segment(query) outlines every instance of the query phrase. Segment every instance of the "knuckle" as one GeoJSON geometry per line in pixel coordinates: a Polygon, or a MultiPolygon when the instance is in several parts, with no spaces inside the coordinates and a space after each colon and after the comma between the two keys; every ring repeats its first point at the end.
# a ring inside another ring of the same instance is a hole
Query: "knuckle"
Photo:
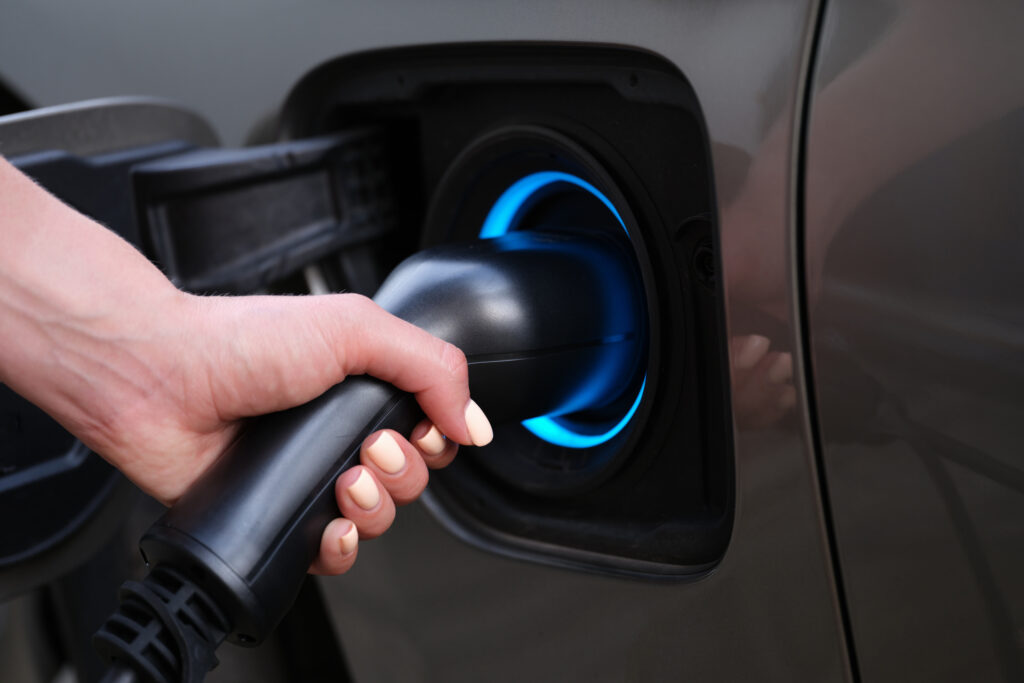
{"type": "Polygon", "coordinates": [[[347,305],[357,308],[365,308],[372,307],[376,308],[376,306],[370,298],[364,295],[356,293],[345,293],[340,295],[347,305]]]}
{"type": "Polygon", "coordinates": [[[371,322],[384,311],[370,298],[361,294],[353,293],[345,293],[337,295],[342,303],[346,318],[353,320],[358,320],[371,322]]]}
{"type": "Polygon", "coordinates": [[[448,374],[457,381],[464,384],[468,382],[468,366],[466,357],[462,350],[450,343],[443,342],[441,350],[440,359],[442,365],[448,374]]]}

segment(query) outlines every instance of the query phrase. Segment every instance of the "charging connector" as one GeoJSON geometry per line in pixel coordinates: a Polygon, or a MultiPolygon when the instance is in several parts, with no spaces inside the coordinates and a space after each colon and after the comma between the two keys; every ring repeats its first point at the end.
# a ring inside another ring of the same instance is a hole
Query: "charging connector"
{"type": "MultiPolygon", "coordinates": [[[[261,642],[288,610],[319,547],[324,527],[338,514],[333,487],[338,475],[358,461],[360,443],[371,433],[385,427],[408,433],[423,416],[413,396],[369,377],[355,377],[337,385],[310,403],[253,421],[239,439],[144,536],[140,546],[154,569],[143,583],[127,583],[122,591],[122,606],[97,635],[97,644],[108,657],[162,683],[199,680],[213,662],[212,651],[224,637],[246,646],[261,642]]],[[[461,347],[468,357],[471,393],[494,422],[518,421],[534,415],[568,413],[609,404],[635,384],[643,346],[642,289],[623,237],[569,233],[514,232],[498,238],[429,249],[406,260],[391,275],[374,298],[383,308],[461,347]]]]}

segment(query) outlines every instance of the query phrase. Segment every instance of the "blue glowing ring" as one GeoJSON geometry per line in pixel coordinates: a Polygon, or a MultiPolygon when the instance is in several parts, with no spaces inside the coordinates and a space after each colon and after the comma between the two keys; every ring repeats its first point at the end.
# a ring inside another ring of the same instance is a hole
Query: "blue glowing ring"
{"type": "MultiPolygon", "coordinates": [[[[556,183],[568,183],[583,189],[599,200],[614,216],[628,236],[629,232],[619,212],[608,198],[593,185],[574,175],[557,171],[541,171],[521,178],[505,190],[490,209],[479,234],[480,238],[492,238],[501,236],[514,229],[524,206],[540,190],[556,183]]],[[[646,376],[638,393],[626,415],[609,430],[598,434],[586,434],[575,430],[565,421],[550,415],[535,417],[522,422],[523,426],[538,437],[555,445],[578,449],[594,447],[608,441],[621,432],[636,412],[640,404],[646,384],[646,376]]]]}

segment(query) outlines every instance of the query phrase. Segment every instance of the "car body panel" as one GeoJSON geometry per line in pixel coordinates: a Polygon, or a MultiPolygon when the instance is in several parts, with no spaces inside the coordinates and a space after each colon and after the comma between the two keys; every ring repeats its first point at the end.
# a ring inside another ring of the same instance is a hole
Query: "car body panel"
{"type": "Polygon", "coordinates": [[[1024,179],[1024,48],[1020,39],[1024,14],[1018,2],[859,3],[841,0],[829,3],[814,81],[808,144],[806,262],[817,411],[830,498],[858,665],[864,681],[1022,680],[1024,674],[1024,404],[1021,393],[1024,365],[1024,271],[1021,267],[1024,209],[1019,193],[1024,179]]]}

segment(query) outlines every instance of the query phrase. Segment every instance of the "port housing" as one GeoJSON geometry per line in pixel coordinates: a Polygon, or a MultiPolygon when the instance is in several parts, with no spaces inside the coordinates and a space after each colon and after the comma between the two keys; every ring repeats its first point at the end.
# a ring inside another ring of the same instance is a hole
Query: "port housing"
{"type": "MultiPolygon", "coordinates": [[[[647,298],[649,324],[648,385],[634,418],[610,446],[588,449],[554,448],[518,425],[499,426],[494,446],[465,450],[451,467],[433,474],[427,502],[440,520],[461,537],[497,552],[600,571],[657,577],[693,575],[707,570],[724,554],[732,527],[733,471],[721,281],[713,276],[718,260],[718,241],[706,130],[696,97],[682,73],[657,55],[616,47],[543,44],[474,44],[402,48],[347,56],[320,66],[299,83],[286,102],[280,123],[283,137],[295,139],[369,125],[384,129],[400,203],[395,233],[362,248],[361,257],[375,264],[350,284],[345,257],[326,259],[322,265],[335,285],[369,291],[394,263],[424,246],[476,237],[483,216],[507,185],[527,173],[547,169],[577,174],[601,189],[627,219],[647,298]]],[[[572,200],[564,200],[566,214],[573,217],[572,200]]],[[[586,208],[574,214],[587,223],[586,208]]]]}

